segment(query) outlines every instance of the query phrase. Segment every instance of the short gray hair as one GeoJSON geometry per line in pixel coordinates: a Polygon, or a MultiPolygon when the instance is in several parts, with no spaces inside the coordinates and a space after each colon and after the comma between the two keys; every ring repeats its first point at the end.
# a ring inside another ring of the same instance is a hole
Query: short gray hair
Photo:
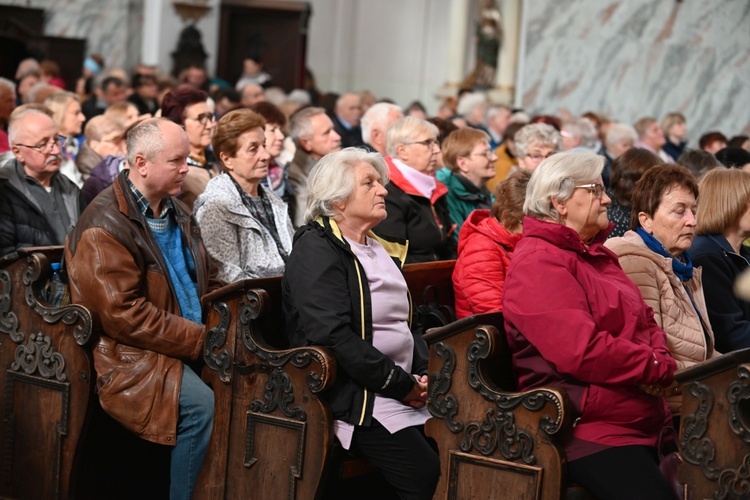
{"type": "Polygon", "coordinates": [[[135,159],[138,154],[143,155],[147,160],[151,161],[163,148],[163,138],[159,123],[170,121],[165,118],[150,118],[142,121],[131,128],[128,132],[126,138],[127,158],[128,162],[131,167],[135,167],[135,159]]]}
{"type": "Polygon", "coordinates": [[[386,134],[386,151],[389,156],[396,156],[397,146],[413,140],[423,133],[431,134],[436,139],[439,132],[435,125],[420,118],[410,116],[406,116],[396,121],[388,127],[386,134]]]}
{"type": "Polygon", "coordinates": [[[487,100],[484,94],[476,92],[470,92],[463,95],[459,100],[457,106],[456,113],[461,116],[464,116],[471,113],[475,108],[481,105],[486,105],[487,100]]]}
{"type": "Polygon", "coordinates": [[[309,139],[313,134],[311,119],[315,116],[323,114],[326,114],[325,109],[320,107],[309,107],[301,109],[291,116],[289,126],[289,135],[298,147],[300,144],[300,139],[309,139]]]}
{"type": "Polygon", "coordinates": [[[552,126],[545,123],[534,123],[523,126],[516,134],[514,138],[517,158],[526,158],[529,146],[533,143],[550,147],[559,152],[562,147],[562,141],[560,133],[552,126]]]}
{"type": "Polygon", "coordinates": [[[360,123],[362,134],[362,138],[364,143],[370,144],[371,138],[371,132],[373,128],[378,125],[384,125],[387,120],[388,116],[391,111],[403,112],[399,106],[391,103],[381,102],[373,105],[365,112],[361,118],[360,123]]]}
{"type": "Polygon", "coordinates": [[[591,149],[596,146],[598,138],[597,130],[593,123],[588,118],[582,117],[574,117],[562,123],[562,129],[576,137],[580,137],[580,145],[585,148],[591,149]]]}
{"type": "Polygon", "coordinates": [[[496,104],[491,106],[487,109],[486,116],[487,121],[489,121],[497,115],[500,114],[500,110],[507,110],[512,115],[512,109],[509,105],[505,104],[496,104]]]}
{"type": "Polygon", "coordinates": [[[613,149],[616,146],[624,141],[629,140],[634,144],[638,139],[638,135],[634,127],[628,124],[622,123],[613,123],[608,127],[605,139],[605,148],[609,150],[613,149]]]}
{"type": "Polygon", "coordinates": [[[559,153],[551,156],[540,163],[533,173],[528,185],[523,210],[526,215],[539,219],[545,220],[560,221],[559,215],[552,202],[553,198],[559,202],[566,202],[572,195],[576,185],[601,176],[605,162],[604,157],[593,152],[580,150],[559,153]]]}
{"type": "Polygon", "coordinates": [[[10,80],[6,79],[7,78],[0,77],[0,88],[5,88],[15,93],[16,89],[16,84],[10,80]]]}
{"type": "Polygon", "coordinates": [[[26,116],[33,115],[38,115],[45,116],[54,122],[54,121],[50,115],[41,110],[33,108],[27,108],[13,115],[8,126],[8,139],[10,147],[14,145],[20,128],[21,128],[26,116]]]}
{"type": "Polygon", "coordinates": [[[339,215],[334,206],[348,199],[352,194],[356,186],[355,167],[362,163],[367,163],[373,166],[381,177],[381,184],[386,185],[389,179],[387,166],[381,154],[368,152],[361,148],[348,147],[337,152],[330,153],[319,160],[311,171],[308,181],[308,197],[305,218],[307,222],[314,220],[320,216],[334,217],[339,215]]]}

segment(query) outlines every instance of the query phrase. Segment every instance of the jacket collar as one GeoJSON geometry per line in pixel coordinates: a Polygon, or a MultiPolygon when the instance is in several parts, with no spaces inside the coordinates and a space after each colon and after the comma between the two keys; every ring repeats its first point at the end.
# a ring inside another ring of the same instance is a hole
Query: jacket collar
{"type": "MultiPolygon", "coordinates": [[[[116,178],[113,184],[113,191],[118,204],[119,211],[131,219],[139,222],[144,225],[147,224],[144,217],[139,208],[134,194],[128,184],[129,169],[124,169],[116,178]]],[[[174,198],[170,198],[173,205],[175,218],[178,224],[182,225],[189,221],[189,210],[179,201],[174,198]]]]}
{"type": "MultiPolygon", "coordinates": [[[[386,155],[385,159],[388,166],[390,182],[397,186],[407,194],[424,198],[424,196],[410,183],[406,179],[400,171],[394,164],[392,158],[386,155]]],[[[441,197],[447,194],[448,190],[446,186],[436,179],[436,187],[430,199],[431,204],[433,204],[441,197]]]]}
{"type": "MultiPolygon", "coordinates": [[[[382,245],[391,258],[397,259],[402,267],[405,262],[408,250],[408,242],[401,242],[393,240],[388,240],[377,235],[370,230],[367,235],[382,245]]],[[[313,223],[317,225],[323,229],[327,235],[348,251],[353,254],[349,244],[341,233],[340,229],[335,221],[329,217],[325,216],[319,216],[313,223]]]]}
{"type": "Polygon", "coordinates": [[[469,179],[462,174],[453,172],[448,170],[447,174],[438,177],[455,196],[463,200],[470,201],[489,202],[490,193],[486,188],[482,189],[473,184],[469,179]]]}
{"type": "Polygon", "coordinates": [[[605,253],[613,257],[617,257],[610,250],[603,246],[604,241],[615,225],[611,222],[608,228],[598,233],[593,239],[587,248],[576,231],[568,227],[561,224],[537,219],[526,215],[523,222],[523,236],[543,239],[560,248],[581,253],[595,254],[596,253],[605,253]]]}

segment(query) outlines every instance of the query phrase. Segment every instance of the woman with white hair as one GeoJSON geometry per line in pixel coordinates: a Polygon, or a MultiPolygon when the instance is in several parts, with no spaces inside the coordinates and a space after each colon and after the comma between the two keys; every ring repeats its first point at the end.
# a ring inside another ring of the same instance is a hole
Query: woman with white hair
{"type": "Polygon", "coordinates": [[[552,126],[545,123],[531,123],[520,129],[515,135],[515,144],[516,156],[518,160],[518,167],[522,169],[534,170],[543,160],[562,150],[562,138],[559,132],[552,126]]]}
{"type": "Polygon", "coordinates": [[[80,188],[84,181],[82,173],[75,164],[76,157],[80,148],[78,137],[81,133],[85,117],[81,110],[81,104],[78,96],[71,92],[59,92],[48,96],[43,103],[52,111],[52,118],[58,128],[59,135],[64,137],[64,143],[61,149],[64,159],[60,171],[80,188]]]}
{"type": "Polygon", "coordinates": [[[437,126],[416,117],[404,117],[393,123],[387,130],[386,141],[387,161],[390,181],[386,187],[388,194],[386,200],[387,218],[375,227],[376,234],[392,239],[409,242],[407,263],[424,262],[456,258],[456,239],[452,237],[456,226],[450,218],[447,197],[448,189],[432,175],[436,166],[439,149],[437,126]]]}
{"type": "Polygon", "coordinates": [[[323,157],[311,171],[305,225],[298,230],[282,283],[283,305],[290,341],[293,346],[321,345],[333,350],[338,366],[336,385],[326,396],[335,417],[334,432],[344,449],[357,449],[382,471],[385,478],[404,499],[431,499],[440,473],[439,458],[423,432],[423,424],[430,417],[425,407],[427,388],[427,349],[420,331],[410,331],[411,312],[407,286],[400,270],[406,256],[406,246],[379,238],[370,230],[386,217],[385,199],[388,171],[381,155],[353,148],[348,148],[323,157]]]}
{"type": "Polygon", "coordinates": [[[520,391],[544,385],[557,385],[566,388],[577,418],[562,437],[571,480],[582,485],[597,498],[618,499],[672,499],[668,483],[658,467],[657,448],[661,429],[671,425],[671,414],[662,395],[670,392],[676,365],[668,347],[665,332],[655,323],[653,310],[646,305],[638,288],[621,269],[616,255],[603,245],[610,226],[605,209],[610,202],[602,184],[601,174],[605,159],[592,152],[577,151],[558,154],[541,162],[530,179],[524,204],[523,237],[516,247],[506,281],[503,302],[506,332],[520,391]]]}

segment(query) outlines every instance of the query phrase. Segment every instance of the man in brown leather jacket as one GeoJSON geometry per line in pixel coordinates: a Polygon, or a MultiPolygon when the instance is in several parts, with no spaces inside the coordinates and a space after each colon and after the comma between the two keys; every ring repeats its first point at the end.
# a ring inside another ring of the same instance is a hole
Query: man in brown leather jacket
{"type": "Polygon", "coordinates": [[[127,154],[129,166],[85,210],[67,241],[66,254],[72,299],[88,306],[101,326],[102,334],[93,353],[98,392],[102,408],[129,430],[146,440],[172,446],[170,497],[189,499],[203,463],[213,423],[213,393],[185,362],[199,358],[206,334],[201,315],[200,297],[219,285],[198,229],[186,206],[176,199],[188,169],[186,159],[190,151],[186,134],[179,126],[165,119],[155,118],[138,124],[127,134],[127,154]]]}

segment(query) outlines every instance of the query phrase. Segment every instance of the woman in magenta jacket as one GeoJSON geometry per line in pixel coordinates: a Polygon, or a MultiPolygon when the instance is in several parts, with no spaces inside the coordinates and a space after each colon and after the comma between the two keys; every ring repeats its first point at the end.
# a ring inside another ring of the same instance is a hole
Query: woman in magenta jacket
{"type": "Polygon", "coordinates": [[[524,199],[527,185],[532,172],[528,170],[518,170],[496,187],[495,198],[491,211],[478,209],[472,212],[465,222],[459,238],[458,257],[452,277],[454,286],[456,315],[458,319],[472,315],[491,312],[502,311],[502,297],[506,273],[510,264],[510,257],[521,237],[524,199]]]}
{"type": "Polygon", "coordinates": [[[655,323],[652,309],[645,304],[638,288],[619,267],[617,256],[602,245],[610,229],[606,208],[610,202],[602,184],[603,157],[590,152],[572,151],[555,155],[543,161],[531,177],[524,206],[524,237],[517,245],[506,282],[503,303],[507,336],[520,391],[544,385],[558,385],[566,389],[574,408],[574,424],[563,438],[570,480],[582,485],[598,498],[617,499],[671,499],[669,487],[658,467],[656,449],[661,429],[671,423],[671,416],[663,396],[671,387],[676,365],[667,345],[665,333],[655,323]]]}

